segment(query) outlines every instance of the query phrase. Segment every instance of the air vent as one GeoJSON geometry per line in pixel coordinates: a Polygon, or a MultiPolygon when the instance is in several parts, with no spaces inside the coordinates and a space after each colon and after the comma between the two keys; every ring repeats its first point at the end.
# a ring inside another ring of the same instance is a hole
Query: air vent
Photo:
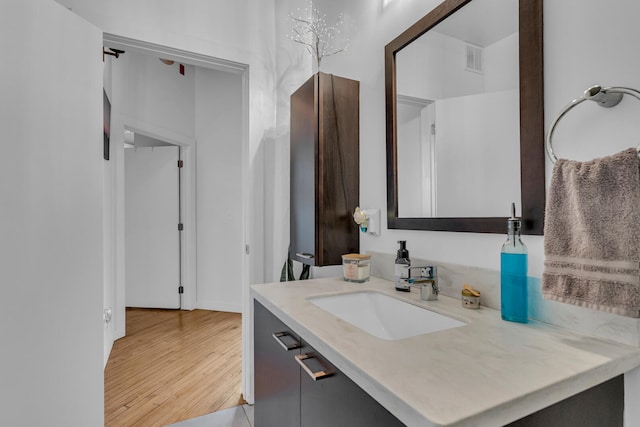
{"type": "Polygon", "coordinates": [[[483,72],[483,48],[472,44],[466,44],[466,70],[469,71],[482,74],[483,72]]]}

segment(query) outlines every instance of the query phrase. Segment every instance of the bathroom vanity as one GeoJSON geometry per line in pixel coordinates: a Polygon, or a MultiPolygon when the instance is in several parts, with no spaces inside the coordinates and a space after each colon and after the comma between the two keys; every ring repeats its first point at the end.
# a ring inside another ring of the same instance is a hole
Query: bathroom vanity
{"type": "Polygon", "coordinates": [[[421,301],[417,291],[400,295],[394,291],[392,282],[372,277],[370,281],[363,284],[348,283],[339,278],[316,279],[308,281],[254,285],[252,291],[255,307],[254,353],[255,373],[255,422],[257,427],[272,425],[427,426],[623,426],[624,383],[622,374],[640,365],[640,349],[578,334],[538,322],[519,324],[502,321],[498,310],[483,307],[478,310],[463,309],[458,299],[441,296],[438,301],[421,301]],[[326,311],[312,302],[319,297],[365,291],[385,295],[440,314],[465,324],[434,332],[417,334],[402,338],[379,338],[326,311]]]}
{"type": "Polygon", "coordinates": [[[266,426],[335,426],[339,425],[352,426],[402,426],[403,424],[344,374],[330,363],[312,347],[298,336],[295,332],[255,300],[254,306],[255,332],[255,392],[257,403],[254,413],[255,424],[266,426]]]}

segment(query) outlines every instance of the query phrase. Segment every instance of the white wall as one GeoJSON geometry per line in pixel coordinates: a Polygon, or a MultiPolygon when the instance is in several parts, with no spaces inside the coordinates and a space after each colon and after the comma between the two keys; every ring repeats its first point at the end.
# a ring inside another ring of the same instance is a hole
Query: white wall
{"type": "Polygon", "coordinates": [[[488,217],[505,216],[509,214],[512,201],[516,203],[517,212],[521,212],[520,205],[520,180],[507,178],[520,176],[519,144],[517,144],[519,133],[519,109],[513,107],[519,105],[518,90],[499,91],[444,99],[436,101],[436,130],[437,196],[436,212],[439,217],[483,216],[488,217]],[[478,143],[478,141],[491,141],[490,148],[478,143]],[[462,119],[466,125],[461,126],[462,119]]]}
{"type": "Polygon", "coordinates": [[[444,34],[429,31],[396,54],[397,94],[432,100],[489,92],[508,90],[518,88],[518,37],[517,33],[504,38],[483,49],[484,61],[484,70],[482,74],[465,70],[466,42],[444,34]]]}
{"type": "MultiPolygon", "coordinates": [[[[123,96],[116,104],[117,113],[122,116],[124,125],[135,123],[169,135],[180,135],[180,139],[193,139],[196,152],[196,219],[197,247],[195,296],[188,295],[189,289],[185,288],[185,300],[195,300],[195,307],[226,311],[242,312],[241,264],[244,244],[242,237],[242,77],[236,74],[186,65],[184,75],[179,74],[179,64],[165,65],[154,56],[129,51],[114,62],[115,76],[114,87],[123,96]]],[[[185,230],[194,225],[185,219],[185,230]]]]}
{"type": "MultiPolygon", "coordinates": [[[[275,89],[282,81],[276,77],[275,44],[275,0],[243,0],[231,2],[220,0],[194,0],[186,4],[182,2],[165,2],[161,4],[154,0],[133,1],[123,0],[104,2],[100,0],[57,0],[107,33],[248,65],[248,76],[243,87],[243,99],[249,99],[248,117],[244,117],[249,129],[243,130],[243,139],[250,141],[248,152],[244,155],[250,169],[245,173],[250,176],[248,194],[242,194],[249,204],[247,219],[249,224],[244,231],[250,250],[248,280],[243,271],[238,280],[253,283],[265,282],[265,267],[267,260],[281,257],[272,247],[274,238],[265,243],[265,235],[272,225],[286,221],[278,210],[264,211],[265,200],[279,200],[265,197],[265,191],[272,190],[280,194],[276,186],[268,187],[265,177],[264,159],[270,143],[277,134],[275,123],[276,106],[275,89]]],[[[123,149],[115,152],[116,186],[118,193],[122,194],[124,188],[123,171],[123,149]]],[[[252,322],[248,291],[243,302],[243,329],[250,330],[252,322]]],[[[116,258],[120,265],[124,263],[123,236],[116,236],[116,258]]],[[[117,296],[118,317],[124,318],[124,301],[120,291],[117,296]]],[[[247,340],[244,349],[246,367],[251,366],[251,344],[247,340]]],[[[124,210],[120,205],[116,211],[116,224],[124,224],[124,210]]],[[[124,272],[116,271],[117,286],[123,289],[124,272]]],[[[115,324],[116,337],[124,335],[124,324],[115,324]]],[[[120,119],[115,118],[116,126],[122,126],[120,119]]],[[[241,249],[237,257],[247,257],[241,249]]],[[[252,396],[252,391],[245,389],[245,395],[252,396]]],[[[247,387],[248,379],[245,373],[244,387],[247,387]]],[[[285,172],[284,167],[275,170],[285,172]]],[[[276,239],[282,234],[274,234],[276,239]]]]}
{"type": "Polygon", "coordinates": [[[427,33],[400,51],[396,56],[398,80],[397,91],[399,95],[406,95],[423,99],[436,100],[485,92],[485,74],[470,72],[465,69],[466,42],[447,35],[435,32],[427,33]]]}
{"type": "Polygon", "coordinates": [[[184,76],[179,73],[179,64],[165,65],[156,57],[132,52],[128,52],[116,59],[113,66],[124,69],[124,73],[114,85],[121,85],[126,97],[120,104],[121,112],[127,119],[131,118],[154,127],[168,130],[186,137],[194,138],[195,108],[194,98],[195,78],[195,67],[186,64],[184,76]]]}
{"type": "Polygon", "coordinates": [[[243,246],[242,190],[242,78],[238,75],[217,71],[198,68],[196,72],[195,89],[195,134],[197,142],[197,307],[215,310],[242,312],[242,283],[241,279],[243,246]]]}
{"type": "Polygon", "coordinates": [[[289,190],[290,168],[289,159],[290,95],[312,75],[311,56],[299,45],[294,46],[289,37],[290,33],[289,14],[307,6],[304,1],[294,0],[276,0],[275,5],[275,38],[276,48],[275,52],[277,81],[274,88],[276,99],[276,115],[275,128],[268,134],[268,138],[263,145],[264,168],[261,172],[263,185],[265,220],[264,282],[279,281],[282,266],[287,258],[289,242],[289,190]]]}
{"type": "MultiPolygon", "coordinates": [[[[623,0],[605,2],[576,0],[544,1],[545,120],[547,128],[557,112],[572,99],[579,97],[586,88],[594,84],[640,88],[640,56],[634,54],[640,34],[636,19],[640,14],[640,4],[623,0]],[[615,23],[600,31],[604,16],[615,17],[615,23]]],[[[328,71],[361,80],[361,207],[386,209],[385,157],[385,130],[383,46],[436,5],[439,1],[396,0],[383,7],[379,3],[360,0],[338,5],[329,0],[320,0],[315,3],[326,10],[343,9],[353,17],[359,30],[354,36],[348,52],[326,59],[323,63],[328,71]]],[[[582,160],[613,153],[638,143],[638,119],[640,112],[640,102],[628,97],[618,107],[607,111],[592,105],[581,105],[569,114],[558,127],[553,141],[557,155],[582,160]]],[[[504,236],[462,233],[392,230],[385,230],[385,218],[381,237],[361,236],[361,250],[392,253],[398,240],[407,240],[412,255],[420,258],[495,269],[499,268],[499,249],[504,236]]],[[[525,235],[524,239],[529,249],[529,273],[540,278],[543,267],[543,237],[525,235]]],[[[640,410],[627,405],[627,425],[640,422],[640,410]]],[[[638,375],[626,378],[637,391],[638,375]]],[[[588,310],[577,310],[587,319],[593,314],[588,310]]],[[[552,171],[547,163],[547,176],[552,171]]]]}
{"type": "Polygon", "coordinates": [[[49,0],[3,1],[0,16],[0,47],[9,60],[0,69],[0,124],[4,165],[0,171],[0,219],[0,264],[3,305],[0,311],[0,426],[66,425],[79,427],[103,425],[103,370],[102,359],[103,249],[102,70],[101,54],[102,34],[98,29],[49,0]]]}
{"type": "Polygon", "coordinates": [[[430,200],[431,189],[430,182],[423,179],[423,166],[430,166],[431,152],[431,145],[426,143],[428,129],[423,125],[422,110],[426,108],[423,104],[417,104],[397,102],[397,134],[399,143],[397,153],[399,162],[405,166],[398,172],[398,198],[403,201],[399,206],[400,216],[410,217],[430,215],[430,210],[424,210],[424,199],[430,200]]]}
{"type": "Polygon", "coordinates": [[[268,225],[281,219],[272,217],[272,212],[261,212],[265,191],[263,171],[265,148],[275,131],[275,88],[277,84],[275,59],[274,0],[241,0],[232,2],[220,0],[194,0],[186,4],[182,2],[158,2],[154,0],[131,1],[119,0],[105,2],[101,0],[56,0],[108,33],[204,55],[249,65],[249,159],[251,179],[250,198],[255,208],[251,209],[250,222],[251,267],[250,278],[251,283],[264,282],[264,258],[273,252],[264,241],[264,220],[268,225]]]}
{"type": "Polygon", "coordinates": [[[485,88],[487,92],[501,91],[506,90],[517,90],[519,87],[519,61],[518,51],[519,47],[519,37],[517,32],[485,48],[484,54],[485,64],[485,88]]]}
{"type": "MultiPolygon", "coordinates": [[[[548,128],[557,113],[572,99],[579,97],[585,89],[594,84],[606,86],[623,86],[640,89],[640,76],[637,72],[640,66],[640,57],[633,53],[640,35],[636,19],[640,14],[640,3],[621,0],[609,1],[605,3],[593,1],[563,0],[564,1],[545,1],[544,22],[545,34],[545,120],[548,128]],[[616,24],[607,31],[593,31],[602,16],[616,16],[616,24]]],[[[640,112],[640,102],[627,96],[616,108],[605,109],[592,105],[580,105],[564,118],[554,134],[554,150],[559,157],[585,160],[610,154],[638,144],[638,119],[640,112]]],[[[637,369],[625,377],[625,425],[634,426],[640,424],[640,409],[637,404],[640,394],[640,377],[637,369]]],[[[551,172],[551,166],[547,161],[547,177],[551,172]]]]}
{"type": "Polygon", "coordinates": [[[113,287],[105,292],[114,294],[114,321],[114,339],[125,336],[125,309],[126,303],[125,262],[125,185],[124,132],[125,126],[132,126],[155,132],[160,135],[168,135],[173,138],[171,142],[194,141],[194,86],[195,78],[194,67],[186,66],[184,77],[178,73],[178,64],[168,66],[159,61],[157,57],[131,52],[127,52],[116,59],[111,57],[112,116],[111,123],[111,164],[113,177],[108,188],[113,192],[113,222],[109,237],[113,239],[114,281],[107,284],[113,287]]]}
{"type": "MultiPolygon", "coordinates": [[[[384,46],[419,18],[427,13],[440,2],[436,1],[396,0],[383,7],[381,3],[359,0],[339,5],[328,0],[315,3],[330,14],[343,10],[358,31],[351,32],[351,43],[348,51],[325,59],[323,63],[326,71],[356,79],[361,81],[360,106],[361,110],[360,151],[361,178],[360,205],[365,208],[379,208],[384,212],[386,208],[386,179],[384,73],[384,46]]],[[[499,263],[498,255],[503,236],[477,234],[398,230],[386,230],[384,217],[381,237],[361,235],[361,250],[391,253],[395,251],[397,240],[407,240],[409,249],[417,257],[455,263],[497,268],[499,263]]],[[[534,274],[541,272],[541,255],[535,255],[536,250],[542,251],[541,238],[526,241],[533,253],[531,263],[540,263],[536,270],[532,269],[534,274]]]]}
{"type": "MultiPolygon", "coordinates": [[[[288,95],[311,74],[310,61],[299,46],[295,46],[285,37],[286,13],[305,6],[305,1],[283,0],[273,1],[208,2],[203,0],[191,2],[189,8],[181,3],[159,5],[151,0],[136,2],[121,0],[109,2],[78,0],[60,0],[108,32],[245,63],[250,65],[252,201],[256,207],[269,206],[262,217],[252,217],[252,283],[272,279],[286,250],[288,226],[282,218],[288,217],[288,163],[280,161],[288,156],[288,135],[285,127],[288,120],[288,95]],[[266,153],[281,168],[262,163],[266,153]],[[264,241],[263,232],[272,226],[275,232],[264,241]],[[271,201],[269,205],[265,202],[267,190],[271,201]],[[275,32],[272,27],[274,22],[279,25],[275,32]]],[[[578,0],[545,1],[545,106],[547,126],[557,111],[593,83],[640,87],[640,58],[634,54],[640,31],[634,20],[640,13],[640,4],[621,0],[602,2],[578,0]],[[605,16],[616,16],[616,22],[600,31],[605,16]]],[[[439,0],[348,1],[317,0],[315,4],[335,17],[337,10],[344,11],[351,26],[351,45],[347,52],[323,60],[323,71],[361,80],[361,207],[386,209],[384,82],[383,46],[438,4],[439,0]]],[[[557,154],[582,159],[605,154],[634,144],[639,106],[630,98],[611,111],[580,106],[583,111],[568,116],[556,133],[557,154]]],[[[382,236],[361,235],[362,251],[394,252],[397,240],[406,239],[415,257],[497,269],[499,265],[498,252],[504,236],[466,233],[422,232],[385,229],[383,218],[382,236]]],[[[540,277],[543,258],[542,237],[525,236],[529,250],[529,272],[540,277]]]]}
{"type": "MultiPolygon", "coordinates": [[[[326,0],[313,3],[327,14],[327,21],[332,22],[339,12],[344,12],[350,37],[349,51],[323,59],[323,71],[360,80],[360,207],[365,208],[377,208],[386,211],[386,177],[384,73],[384,46],[410,25],[437,5],[439,1],[396,0],[383,7],[382,2],[373,2],[366,0],[356,0],[339,4],[326,0]]],[[[394,252],[397,240],[406,240],[416,257],[497,268],[499,249],[505,237],[497,235],[491,235],[393,230],[386,230],[386,218],[382,218],[382,234],[379,238],[361,234],[361,251],[394,252]],[[485,247],[496,248],[495,255],[485,247]]],[[[278,124],[283,127],[288,121],[289,95],[311,75],[310,57],[301,47],[291,42],[286,36],[286,14],[305,7],[306,2],[299,0],[281,0],[276,3],[282,26],[278,34],[278,62],[280,78],[290,84],[278,86],[278,124]],[[304,65],[295,66],[299,57],[304,65]]],[[[282,197],[278,197],[274,204],[288,206],[288,191],[282,197]]],[[[538,239],[538,243],[528,241],[530,249],[542,249],[542,240],[538,239]]],[[[288,128],[280,138],[287,143],[284,149],[288,156],[288,128]]],[[[286,255],[287,238],[277,250],[286,255]]],[[[288,190],[288,179],[281,185],[288,190]]],[[[288,225],[282,230],[288,235],[288,225]]],[[[532,259],[536,262],[535,254],[532,259]]]]}

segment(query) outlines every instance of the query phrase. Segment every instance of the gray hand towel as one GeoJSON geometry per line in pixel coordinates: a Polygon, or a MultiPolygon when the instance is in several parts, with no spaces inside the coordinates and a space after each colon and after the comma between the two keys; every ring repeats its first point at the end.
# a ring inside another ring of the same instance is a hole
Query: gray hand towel
{"type": "Polygon", "coordinates": [[[544,234],[545,267],[542,279],[542,292],[545,298],[631,317],[640,317],[640,160],[636,149],[629,149],[615,155],[587,162],[581,162],[559,159],[554,166],[546,207],[544,234]]]}

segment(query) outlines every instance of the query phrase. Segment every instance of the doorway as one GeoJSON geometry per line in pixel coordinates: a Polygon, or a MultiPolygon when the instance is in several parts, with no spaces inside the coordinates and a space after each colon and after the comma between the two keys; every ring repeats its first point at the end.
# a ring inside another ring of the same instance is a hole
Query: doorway
{"type": "MultiPolygon", "coordinates": [[[[244,250],[248,239],[249,171],[248,68],[243,65],[109,34],[104,34],[104,41],[106,46],[126,51],[116,62],[130,53],[140,53],[154,57],[154,62],[160,64],[159,58],[185,65],[199,67],[232,76],[237,105],[224,111],[209,111],[201,122],[207,126],[206,119],[228,120],[227,111],[241,111],[236,115],[238,132],[233,138],[217,138],[236,150],[237,162],[233,164],[235,177],[225,180],[219,178],[214,182],[228,190],[229,183],[238,184],[233,196],[234,203],[240,206],[240,210],[230,215],[224,202],[219,204],[224,217],[210,221],[228,231],[232,229],[225,222],[233,221],[234,239],[230,246],[227,238],[218,239],[228,245],[223,255],[230,254],[239,265],[232,270],[233,281],[217,280],[223,287],[233,283],[233,292],[239,292],[243,301],[248,298],[249,257],[244,250]]],[[[204,200],[198,191],[213,181],[197,175],[197,171],[206,172],[223,169],[229,165],[208,166],[202,164],[202,159],[215,157],[206,141],[198,138],[196,151],[196,137],[168,129],[163,123],[153,123],[122,112],[112,116],[112,136],[117,137],[118,129],[126,128],[180,146],[185,164],[183,172],[182,201],[184,227],[182,259],[183,271],[183,309],[205,308],[210,310],[233,311],[242,312],[242,303],[234,304],[223,301],[219,305],[212,299],[207,299],[207,294],[212,288],[208,281],[198,279],[198,264],[208,266],[220,261],[221,256],[210,256],[198,263],[197,258],[203,251],[199,245],[204,241],[203,230],[196,231],[197,217],[208,217],[201,210],[204,200]],[[196,189],[196,179],[200,183],[196,189]]],[[[112,166],[116,170],[113,181],[106,184],[114,189],[114,203],[117,207],[111,219],[107,218],[112,224],[112,232],[104,234],[107,239],[112,239],[116,254],[113,263],[105,266],[111,269],[115,278],[112,283],[105,282],[105,293],[113,292],[115,339],[125,336],[126,297],[125,285],[126,253],[125,249],[124,180],[124,141],[112,140],[112,147],[119,147],[120,152],[115,153],[112,166]]],[[[114,87],[114,110],[117,103],[117,91],[114,87]]],[[[210,94],[203,95],[199,92],[201,99],[211,99],[210,94]]]]}

